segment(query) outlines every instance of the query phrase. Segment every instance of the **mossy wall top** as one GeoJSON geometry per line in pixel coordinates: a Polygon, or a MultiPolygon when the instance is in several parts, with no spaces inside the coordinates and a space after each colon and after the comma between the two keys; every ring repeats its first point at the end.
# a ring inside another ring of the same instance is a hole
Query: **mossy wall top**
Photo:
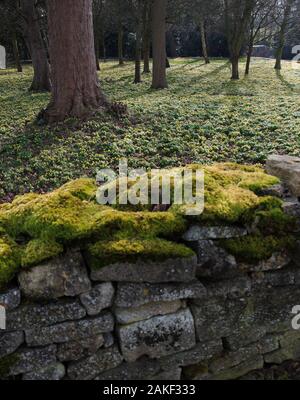
{"type": "MultiPolygon", "coordinates": [[[[119,204],[113,207],[100,205],[96,202],[97,186],[93,180],[83,178],[70,182],[51,193],[41,195],[32,193],[17,197],[13,202],[0,205],[0,285],[5,286],[14,276],[19,268],[28,268],[63,252],[68,246],[80,246],[88,255],[96,261],[91,263],[97,268],[121,260],[141,258],[156,259],[187,257],[192,254],[192,250],[179,243],[182,234],[189,224],[194,223],[217,225],[231,224],[250,225],[255,221],[255,229],[252,233],[252,243],[268,241],[269,251],[259,251],[258,257],[266,257],[276,249],[287,245],[290,230],[293,220],[284,214],[280,200],[273,197],[258,195],[263,189],[278,183],[278,179],[268,175],[259,167],[227,163],[208,166],[192,165],[180,169],[205,169],[205,209],[202,215],[195,217],[186,216],[184,210],[185,205],[181,206],[171,204],[167,211],[158,212],[148,207],[143,209],[139,206],[128,206],[125,211],[119,204]]],[[[251,258],[251,254],[244,254],[245,243],[230,242],[226,247],[242,257],[251,258]]],[[[259,246],[250,246],[256,253],[259,246]]]]}

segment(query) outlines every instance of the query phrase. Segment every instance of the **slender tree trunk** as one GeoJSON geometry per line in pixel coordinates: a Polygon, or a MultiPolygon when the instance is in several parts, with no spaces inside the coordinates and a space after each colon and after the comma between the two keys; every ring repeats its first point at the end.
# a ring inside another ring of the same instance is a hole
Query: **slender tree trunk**
{"type": "Polygon", "coordinates": [[[35,5],[35,0],[22,0],[21,3],[24,20],[24,34],[27,45],[31,54],[32,61],[34,72],[34,78],[30,90],[37,91],[47,91],[51,90],[50,75],[50,67],[48,62],[47,53],[42,37],[38,19],[39,17],[35,5]]]}
{"type": "Polygon", "coordinates": [[[281,70],[281,61],[282,59],[285,42],[285,38],[288,28],[289,20],[292,9],[292,5],[294,1],[295,0],[287,0],[285,7],[284,12],[283,20],[280,29],[278,46],[276,52],[276,58],[275,69],[277,70],[281,70]]]}
{"type": "Polygon", "coordinates": [[[22,72],[22,67],[20,59],[19,51],[18,47],[17,36],[15,29],[12,34],[12,43],[14,58],[16,67],[18,72],[22,72]]]}
{"type": "Polygon", "coordinates": [[[48,4],[49,46],[53,85],[51,101],[44,113],[44,118],[49,122],[53,122],[62,121],[69,117],[84,118],[99,107],[108,105],[107,101],[101,90],[96,69],[94,42],[92,10],[92,0],[52,0],[48,4]]]}
{"type": "Polygon", "coordinates": [[[277,70],[281,70],[282,66],[281,63],[283,54],[284,44],[284,33],[282,30],[280,33],[279,45],[277,49],[276,50],[276,56],[275,69],[277,70]]]}
{"type": "Polygon", "coordinates": [[[149,31],[144,33],[143,42],[143,52],[144,68],[143,73],[150,73],[150,35],[149,31]]]}
{"type": "Polygon", "coordinates": [[[239,55],[235,55],[231,57],[232,71],[232,75],[231,79],[234,80],[239,80],[239,55]]]}
{"type": "Polygon", "coordinates": [[[151,32],[151,2],[145,2],[143,9],[143,54],[144,66],[143,73],[150,73],[150,54],[151,32]]]}
{"type": "Polygon", "coordinates": [[[249,75],[250,71],[250,67],[253,51],[253,49],[254,45],[252,41],[249,44],[247,54],[247,58],[245,71],[245,75],[249,75]]]}
{"type": "Polygon", "coordinates": [[[136,39],[135,58],[135,74],[134,83],[136,84],[141,83],[141,53],[142,53],[141,49],[142,33],[140,17],[138,23],[137,21],[136,35],[136,39]]]}
{"type": "Polygon", "coordinates": [[[167,69],[171,68],[170,61],[169,63],[169,59],[170,58],[166,57],[166,63],[165,64],[167,69]]]}
{"type": "Polygon", "coordinates": [[[166,73],[166,57],[167,59],[166,50],[166,16],[167,0],[154,0],[153,5],[152,21],[153,47],[153,66],[152,89],[163,89],[168,87],[166,73]]]}
{"type": "Polygon", "coordinates": [[[210,62],[208,55],[207,46],[206,38],[205,27],[204,20],[201,16],[200,23],[200,31],[201,37],[202,51],[204,59],[206,64],[209,64],[210,62]]]}
{"type": "Polygon", "coordinates": [[[122,23],[121,19],[119,20],[118,29],[118,51],[119,65],[122,66],[124,65],[123,50],[123,37],[124,35],[122,23]]]}

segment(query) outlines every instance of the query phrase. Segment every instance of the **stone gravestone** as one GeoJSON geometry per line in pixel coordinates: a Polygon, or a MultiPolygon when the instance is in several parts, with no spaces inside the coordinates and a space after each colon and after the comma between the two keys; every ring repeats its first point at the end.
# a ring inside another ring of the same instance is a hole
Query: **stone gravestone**
{"type": "Polygon", "coordinates": [[[0,69],[6,69],[6,51],[4,47],[0,45],[0,69]]]}

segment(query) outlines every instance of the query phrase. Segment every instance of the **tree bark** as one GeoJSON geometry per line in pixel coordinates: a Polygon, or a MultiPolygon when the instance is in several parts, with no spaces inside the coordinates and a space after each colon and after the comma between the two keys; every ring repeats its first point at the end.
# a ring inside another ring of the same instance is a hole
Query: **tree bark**
{"type": "Polygon", "coordinates": [[[152,32],[153,38],[152,42],[153,50],[153,64],[152,87],[154,89],[163,89],[168,87],[166,73],[166,61],[167,57],[166,50],[166,16],[167,0],[154,0],[153,4],[152,23],[152,32]]]}
{"type": "Polygon", "coordinates": [[[205,26],[203,18],[201,16],[200,23],[200,31],[201,37],[202,51],[204,59],[206,64],[210,64],[210,61],[208,56],[207,45],[206,39],[205,26]]]}
{"type": "Polygon", "coordinates": [[[150,73],[150,54],[151,32],[151,2],[146,1],[144,5],[143,12],[143,54],[144,66],[143,73],[150,73]]]}
{"type": "Polygon", "coordinates": [[[16,67],[18,72],[22,72],[22,67],[20,59],[18,44],[17,39],[17,35],[15,29],[12,34],[12,43],[14,58],[16,67]]]}
{"type": "Polygon", "coordinates": [[[69,117],[85,118],[90,115],[92,111],[109,104],[101,90],[97,74],[94,44],[92,9],[92,0],[52,0],[48,4],[49,46],[53,85],[51,101],[44,113],[44,117],[47,122],[55,122],[62,121],[69,117]]]}
{"type": "Polygon", "coordinates": [[[234,80],[239,80],[239,55],[234,55],[236,56],[231,57],[232,71],[232,75],[231,79],[234,80]]]}
{"type": "Polygon", "coordinates": [[[118,51],[119,65],[122,66],[124,65],[123,48],[123,38],[124,34],[123,29],[122,22],[120,19],[118,26],[118,51]]]}
{"type": "Polygon", "coordinates": [[[142,51],[141,47],[142,35],[142,31],[140,17],[138,22],[137,20],[136,34],[136,38],[135,59],[135,74],[134,83],[136,84],[141,83],[141,55],[142,51]]]}
{"type": "Polygon", "coordinates": [[[249,75],[250,71],[250,66],[253,52],[254,44],[251,42],[248,47],[247,58],[245,71],[245,75],[249,75]]]}
{"type": "Polygon", "coordinates": [[[21,9],[24,20],[24,36],[31,55],[34,72],[33,81],[29,90],[36,91],[51,91],[50,72],[50,68],[47,56],[47,52],[42,37],[38,19],[39,17],[35,5],[35,0],[21,0],[21,9]]]}
{"type": "Polygon", "coordinates": [[[287,0],[284,12],[283,20],[280,29],[278,46],[276,52],[276,58],[275,69],[280,71],[282,67],[281,64],[283,53],[285,42],[285,37],[287,32],[289,21],[290,16],[292,9],[292,5],[294,1],[295,0],[287,0]]]}

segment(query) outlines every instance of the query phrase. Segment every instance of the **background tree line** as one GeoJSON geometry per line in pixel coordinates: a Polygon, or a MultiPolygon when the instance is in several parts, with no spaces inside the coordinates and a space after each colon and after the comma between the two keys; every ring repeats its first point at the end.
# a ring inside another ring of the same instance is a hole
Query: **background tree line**
{"type": "Polygon", "coordinates": [[[210,57],[228,57],[232,66],[232,79],[239,79],[240,75],[239,59],[242,55],[247,54],[246,74],[251,73],[251,59],[255,45],[262,44],[274,49],[276,70],[281,70],[281,60],[286,57],[292,58],[291,47],[297,45],[300,38],[300,0],[121,0],[0,0],[0,43],[7,47],[9,57],[21,73],[22,67],[21,60],[32,60],[34,73],[31,90],[40,91],[44,90],[52,92],[52,99],[47,109],[43,113],[43,118],[48,122],[62,120],[69,116],[83,117],[99,107],[110,108],[119,106],[111,105],[107,96],[102,93],[97,73],[101,68],[100,58],[104,63],[107,57],[116,57],[121,68],[126,59],[134,60],[133,82],[137,84],[143,80],[143,73],[152,73],[152,89],[163,89],[168,86],[166,70],[169,66],[168,57],[187,56],[202,56],[207,65],[210,61],[210,57]],[[149,66],[152,57],[154,66],[149,66]]]}

